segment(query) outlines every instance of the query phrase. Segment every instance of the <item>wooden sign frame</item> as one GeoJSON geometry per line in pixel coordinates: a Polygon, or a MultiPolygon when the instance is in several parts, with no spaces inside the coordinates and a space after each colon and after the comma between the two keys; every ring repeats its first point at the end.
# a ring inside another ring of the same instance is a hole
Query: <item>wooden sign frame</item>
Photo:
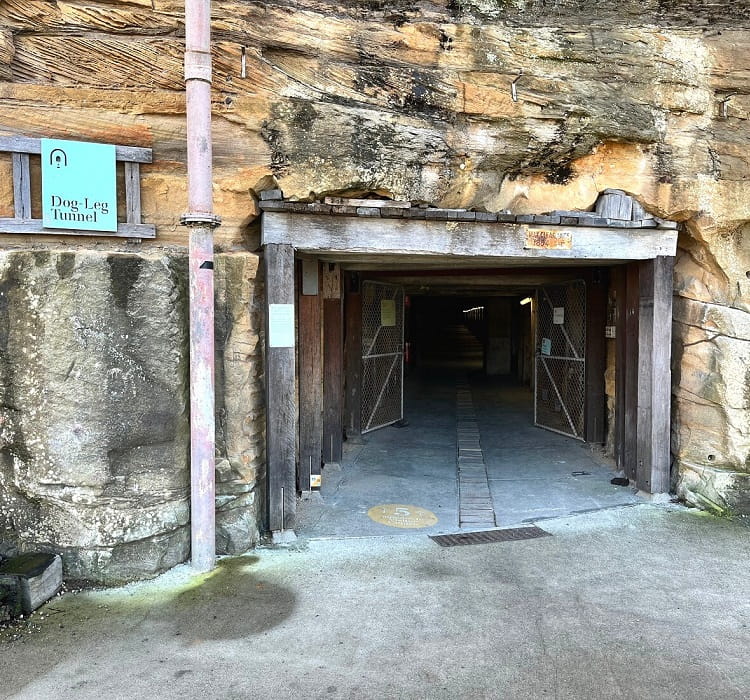
{"type": "Polygon", "coordinates": [[[13,234],[37,234],[65,236],[99,236],[142,239],[156,237],[155,225],[142,223],[140,180],[140,163],[152,163],[152,149],[116,145],[116,161],[124,163],[125,185],[126,222],[118,222],[117,231],[95,231],[75,229],[57,229],[45,228],[41,219],[32,218],[31,203],[30,155],[41,154],[41,139],[15,136],[0,136],[0,152],[10,152],[12,156],[14,201],[14,218],[0,218],[0,233],[13,234]]]}

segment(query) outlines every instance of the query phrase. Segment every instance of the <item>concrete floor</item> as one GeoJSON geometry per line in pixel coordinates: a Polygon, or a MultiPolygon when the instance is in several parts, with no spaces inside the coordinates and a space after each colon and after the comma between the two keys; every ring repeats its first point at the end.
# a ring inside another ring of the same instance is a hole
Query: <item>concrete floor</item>
{"type": "Polygon", "coordinates": [[[484,378],[473,382],[474,401],[495,509],[497,524],[503,526],[586,511],[638,503],[642,502],[634,488],[615,486],[609,483],[617,471],[613,461],[605,456],[600,448],[534,426],[533,395],[529,389],[502,381],[484,378]]]}
{"type": "Polygon", "coordinates": [[[405,398],[406,427],[387,427],[364,435],[361,443],[345,442],[341,469],[324,468],[320,498],[299,502],[296,533],[303,537],[355,537],[398,534],[399,530],[373,521],[367,515],[368,509],[381,504],[406,504],[426,508],[438,517],[438,524],[425,530],[430,533],[454,531],[458,521],[456,460],[455,380],[451,377],[440,381],[408,380],[409,391],[405,398]]]}
{"type": "MultiPolygon", "coordinates": [[[[404,504],[428,509],[438,517],[438,523],[422,531],[432,534],[458,531],[458,499],[456,463],[456,385],[467,373],[433,370],[408,377],[405,386],[405,415],[409,426],[386,428],[364,435],[364,444],[345,443],[344,456],[340,469],[324,468],[322,491],[299,504],[297,534],[305,538],[392,535],[406,532],[371,520],[366,512],[379,504],[404,504]]],[[[641,503],[633,488],[613,486],[610,481],[615,474],[612,462],[584,443],[533,426],[533,396],[528,389],[474,372],[469,375],[497,526],[506,526],[590,510],[641,503]]]]}
{"type": "Polygon", "coordinates": [[[286,549],[260,550],[248,556],[223,560],[213,576],[194,576],[183,566],[154,581],[109,591],[72,593],[53,600],[16,630],[0,633],[0,698],[39,699],[164,698],[286,698],[519,699],[553,698],[577,700],[615,698],[745,700],[750,689],[750,600],[747,593],[748,530],[737,524],[673,506],[640,505],[545,521],[550,538],[442,549],[421,533],[403,537],[306,541],[286,549]]]}

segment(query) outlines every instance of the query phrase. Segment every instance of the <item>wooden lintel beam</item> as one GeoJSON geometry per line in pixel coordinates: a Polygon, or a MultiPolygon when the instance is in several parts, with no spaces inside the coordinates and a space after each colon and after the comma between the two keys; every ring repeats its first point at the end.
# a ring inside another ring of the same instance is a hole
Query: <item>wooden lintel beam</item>
{"type": "Polygon", "coordinates": [[[420,220],[338,217],[265,211],[262,224],[262,244],[288,244],[303,252],[332,252],[342,254],[407,254],[417,256],[435,256],[499,258],[538,260],[643,260],[661,256],[672,256],[676,254],[677,231],[664,229],[606,228],[567,226],[540,226],[523,224],[420,220]],[[546,232],[555,240],[570,241],[570,248],[535,248],[530,245],[530,239],[542,240],[546,232]]]}
{"type": "Polygon", "coordinates": [[[389,281],[400,285],[404,279],[408,280],[416,278],[437,278],[442,283],[450,284],[454,277],[498,279],[504,280],[508,278],[521,278],[537,285],[540,277],[545,281],[553,276],[568,280],[577,276],[581,277],[587,273],[590,267],[581,267],[567,266],[563,268],[545,267],[527,267],[519,265],[511,268],[502,266],[492,267],[476,267],[444,268],[404,267],[396,269],[383,269],[368,271],[368,279],[389,281]]]}

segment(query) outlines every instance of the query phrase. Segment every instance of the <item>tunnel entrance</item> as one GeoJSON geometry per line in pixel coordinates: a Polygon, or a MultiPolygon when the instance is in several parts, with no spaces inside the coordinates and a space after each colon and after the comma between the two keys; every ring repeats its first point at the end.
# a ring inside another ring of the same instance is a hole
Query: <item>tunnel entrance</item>
{"type": "MultiPolygon", "coordinates": [[[[409,203],[368,200],[352,205],[333,198],[322,203],[265,202],[262,224],[266,291],[266,432],[268,529],[274,532],[306,525],[307,519],[298,509],[298,493],[329,505],[351,485],[351,512],[392,528],[405,528],[415,517],[426,528],[496,527],[510,508],[498,505],[496,482],[534,471],[530,461],[539,456],[548,470],[556,461],[576,479],[592,475],[578,456],[597,457],[590,445],[609,444],[619,468],[646,493],[664,493],[669,489],[670,369],[672,270],[677,238],[676,225],[647,218],[621,191],[607,191],[597,201],[597,212],[565,212],[536,216],[416,209],[409,203]],[[412,492],[424,495],[437,486],[453,495],[455,517],[439,517],[427,507],[403,502],[412,491],[403,475],[410,471],[422,474],[412,492]],[[383,294],[371,309],[376,318],[375,334],[367,337],[362,292],[370,284],[403,290],[404,303],[383,294]],[[386,487],[381,494],[363,469],[367,462],[386,487]],[[585,302],[577,311],[571,296],[577,285],[585,302]],[[373,418],[365,410],[368,401],[386,412],[373,418]],[[446,476],[444,459],[452,459],[452,478],[446,476]],[[606,369],[612,386],[609,397],[604,394],[606,369]],[[527,313],[531,315],[531,331],[524,331],[527,313]],[[489,448],[497,440],[498,454],[489,448]]],[[[531,499],[549,510],[556,497],[552,492],[531,499]]],[[[545,478],[552,483],[562,474],[552,471],[545,478]]],[[[345,526],[343,534],[356,534],[354,527],[345,526]]]]}
{"type": "Polygon", "coordinates": [[[349,271],[343,263],[344,347],[345,406],[340,451],[323,449],[330,461],[323,463],[320,490],[298,504],[297,532],[310,537],[385,535],[418,529],[433,533],[513,525],[575,512],[639,502],[633,491],[610,484],[617,466],[606,453],[604,429],[592,437],[599,442],[584,442],[585,399],[600,413],[592,422],[603,429],[608,424],[603,397],[607,347],[603,327],[608,295],[608,270],[592,269],[361,270],[349,271]],[[600,342],[587,342],[597,356],[590,366],[599,376],[589,378],[589,386],[601,386],[601,394],[585,395],[585,359],[587,319],[600,342]],[[552,363],[572,347],[579,356],[571,376],[541,363],[552,363]],[[566,383],[575,385],[579,406],[564,405],[571,392],[566,383]],[[415,513],[430,513],[430,521],[411,516],[415,513]],[[400,518],[382,509],[401,508],[400,518]],[[587,298],[595,313],[586,313],[587,298]],[[357,398],[352,382],[362,391],[357,398]]]}

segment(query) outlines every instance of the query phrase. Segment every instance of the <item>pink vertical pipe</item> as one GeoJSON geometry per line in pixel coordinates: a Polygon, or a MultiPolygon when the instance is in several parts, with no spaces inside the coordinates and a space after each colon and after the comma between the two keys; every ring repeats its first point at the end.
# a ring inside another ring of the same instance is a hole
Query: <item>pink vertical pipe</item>
{"type": "Polygon", "coordinates": [[[186,43],[185,60],[188,176],[188,215],[207,215],[208,223],[213,219],[212,184],[211,98],[212,67],[211,67],[210,0],[185,0],[185,37],[186,43]]]}
{"type": "Polygon", "coordinates": [[[211,227],[190,226],[189,263],[190,332],[190,411],[191,433],[191,563],[197,570],[210,571],[215,566],[215,475],[214,374],[214,316],[213,311],[214,297],[213,270],[206,263],[213,264],[213,236],[211,227]]]}
{"type": "Polygon", "coordinates": [[[215,428],[214,405],[214,308],[213,229],[220,223],[213,213],[212,187],[211,85],[210,21],[210,0],[185,0],[186,51],[185,56],[187,147],[188,210],[181,220],[189,229],[190,376],[191,464],[191,565],[199,570],[208,571],[215,567],[215,428]]]}

